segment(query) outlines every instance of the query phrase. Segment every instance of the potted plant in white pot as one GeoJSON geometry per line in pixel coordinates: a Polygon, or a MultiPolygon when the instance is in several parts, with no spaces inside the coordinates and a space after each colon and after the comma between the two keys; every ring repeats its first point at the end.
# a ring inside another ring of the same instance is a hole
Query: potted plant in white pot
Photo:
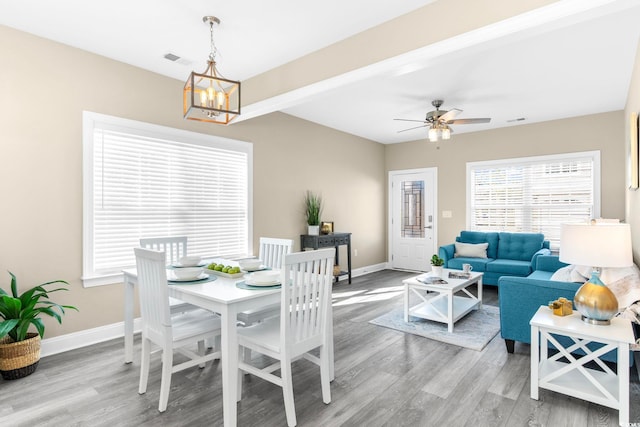
{"type": "Polygon", "coordinates": [[[431,259],[430,262],[432,266],[432,270],[431,270],[433,275],[438,277],[442,277],[443,270],[444,260],[441,258],[436,254],[434,254],[431,259]]]}
{"type": "Polygon", "coordinates": [[[75,306],[61,305],[49,300],[49,294],[55,292],[69,289],[63,287],[47,290],[46,286],[58,283],[68,285],[67,281],[57,280],[32,287],[21,294],[18,293],[16,276],[10,272],[11,278],[11,294],[0,287],[0,373],[5,380],[22,378],[34,372],[40,359],[40,339],[44,336],[45,327],[40,315],[46,315],[54,317],[60,324],[66,309],[78,310],[75,306]],[[28,331],[33,324],[37,332],[28,331]]]}
{"type": "Polygon", "coordinates": [[[322,200],[320,196],[310,191],[307,191],[304,200],[305,214],[307,222],[309,235],[319,235],[320,221],[320,217],[322,210],[322,200]]]}

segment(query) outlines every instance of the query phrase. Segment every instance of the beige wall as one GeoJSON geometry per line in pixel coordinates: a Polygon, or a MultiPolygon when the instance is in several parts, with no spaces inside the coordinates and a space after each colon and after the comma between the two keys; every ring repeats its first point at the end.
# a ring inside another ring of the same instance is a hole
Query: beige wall
{"type": "Polygon", "coordinates": [[[385,261],[384,214],[384,147],[377,143],[336,131],[280,113],[276,113],[226,127],[183,120],[181,108],[182,82],[0,26],[0,51],[4,52],[0,69],[0,160],[0,198],[2,202],[0,229],[0,287],[9,288],[9,269],[18,276],[20,289],[57,278],[69,280],[71,291],[57,296],[56,301],[78,306],[81,312],[68,314],[61,327],[48,320],[46,338],[122,321],[122,284],[83,289],[80,279],[82,272],[82,112],[86,110],[141,121],[244,140],[254,143],[254,247],[261,236],[294,238],[296,250],[299,246],[299,234],[306,231],[302,207],[304,192],[308,189],[320,192],[326,202],[323,219],[335,221],[337,231],[350,231],[359,254],[354,260],[354,268],[385,261]]]}
{"type": "MultiPolygon", "coordinates": [[[[631,224],[632,242],[634,258],[637,265],[640,261],[640,190],[632,190],[626,189],[626,221],[631,224]]],[[[633,112],[640,113],[640,44],[637,53],[627,100],[624,116],[625,141],[629,142],[630,132],[630,114],[633,112]]],[[[629,155],[629,144],[625,142],[625,153],[629,155]]]]}
{"type": "Polygon", "coordinates": [[[449,141],[436,144],[423,140],[386,146],[386,171],[428,167],[438,167],[438,199],[439,217],[438,244],[450,243],[466,225],[466,163],[469,162],[596,150],[601,150],[601,188],[602,192],[601,215],[608,218],[624,218],[624,126],[623,113],[620,111],[589,116],[511,127],[488,131],[465,134],[457,134],[449,141]],[[441,218],[442,209],[452,211],[452,219],[441,218]]]}
{"type": "MultiPolygon", "coordinates": [[[[21,288],[57,278],[68,280],[72,290],[56,299],[61,303],[78,305],[80,312],[69,314],[61,326],[48,321],[46,338],[122,321],[122,284],[83,289],[80,280],[82,265],[82,110],[87,110],[120,117],[243,140],[254,143],[254,242],[261,236],[289,237],[299,246],[298,235],[305,231],[302,209],[303,193],[308,189],[321,192],[325,201],[324,220],[335,221],[337,231],[350,231],[359,256],[354,258],[354,268],[386,262],[386,187],[388,170],[437,166],[439,170],[439,210],[452,210],[453,219],[440,219],[439,242],[449,242],[465,224],[465,163],[469,161],[601,149],[603,169],[603,216],[620,217],[624,216],[624,116],[622,112],[521,126],[472,134],[459,134],[439,148],[424,141],[385,146],[278,113],[223,127],[211,124],[188,122],[182,119],[181,100],[182,82],[0,26],[0,51],[4,52],[0,72],[0,160],[0,197],[2,204],[0,227],[0,287],[9,284],[8,269],[17,274],[21,288]]],[[[639,101],[638,70],[636,66],[634,95],[639,101]]]]}

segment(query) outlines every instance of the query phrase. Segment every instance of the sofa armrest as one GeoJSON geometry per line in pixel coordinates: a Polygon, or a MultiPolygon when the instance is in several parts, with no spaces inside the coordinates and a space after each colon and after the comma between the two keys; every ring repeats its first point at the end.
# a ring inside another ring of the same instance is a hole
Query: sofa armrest
{"type": "Polygon", "coordinates": [[[560,261],[559,260],[559,256],[555,255],[542,255],[537,257],[536,264],[533,264],[534,270],[539,270],[551,272],[554,272],[563,267],[569,265],[560,261]]]}
{"type": "Polygon", "coordinates": [[[444,267],[447,268],[449,260],[454,258],[455,246],[455,244],[450,244],[448,245],[440,246],[439,251],[439,257],[443,259],[444,261],[444,267]]]}
{"type": "Polygon", "coordinates": [[[577,283],[552,281],[510,276],[503,276],[498,281],[501,328],[501,334],[502,338],[521,342],[530,343],[530,328],[529,321],[541,305],[547,306],[549,302],[563,296],[570,300],[574,299],[575,293],[581,284],[577,283]]]}
{"type": "Polygon", "coordinates": [[[546,256],[551,255],[551,253],[550,249],[546,248],[542,248],[539,250],[532,256],[531,263],[532,270],[537,270],[537,259],[541,256],[546,256]]]}

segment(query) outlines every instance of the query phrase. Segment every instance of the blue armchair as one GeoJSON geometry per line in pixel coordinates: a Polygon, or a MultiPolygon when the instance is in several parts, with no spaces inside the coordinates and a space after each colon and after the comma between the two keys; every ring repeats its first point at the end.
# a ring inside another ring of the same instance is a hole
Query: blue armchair
{"type": "MultiPolygon", "coordinates": [[[[546,306],[550,302],[562,297],[572,300],[582,283],[554,281],[550,279],[556,270],[567,265],[559,261],[558,256],[538,256],[535,266],[535,271],[527,277],[502,276],[498,283],[501,332],[501,336],[504,340],[508,352],[513,353],[515,349],[515,341],[530,343],[531,331],[529,322],[540,306],[546,306]]],[[[616,363],[617,358],[614,352],[609,352],[601,358],[616,363]]],[[[592,343],[587,346],[593,351],[602,345],[596,343],[592,343]]],[[[566,344],[569,339],[565,337],[557,337],[560,341],[566,344]]],[[[634,358],[630,356],[630,365],[634,364],[634,358]]],[[[580,349],[575,353],[584,354],[580,349]]]]}

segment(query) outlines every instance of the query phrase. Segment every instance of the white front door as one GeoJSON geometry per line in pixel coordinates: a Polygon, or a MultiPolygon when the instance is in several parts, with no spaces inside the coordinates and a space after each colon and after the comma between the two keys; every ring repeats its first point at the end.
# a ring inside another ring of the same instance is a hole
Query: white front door
{"type": "Polygon", "coordinates": [[[396,171],[389,172],[389,203],[390,207],[389,242],[391,268],[420,271],[426,271],[431,270],[429,260],[433,254],[437,253],[437,232],[436,228],[437,196],[437,168],[428,168],[416,170],[396,171]]]}

